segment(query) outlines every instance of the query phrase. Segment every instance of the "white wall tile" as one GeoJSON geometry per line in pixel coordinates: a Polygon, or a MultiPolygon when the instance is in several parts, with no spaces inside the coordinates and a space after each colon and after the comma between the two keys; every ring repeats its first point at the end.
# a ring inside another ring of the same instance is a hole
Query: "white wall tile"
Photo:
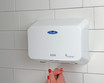
{"type": "Polygon", "coordinates": [[[15,34],[15,49],[27,49],[28,42],[27,44],[28,41],[27,40],[27,31],[16,31],[15,34]]]}
{"type": "MultiPolygon", "coordinates": [[[[12,12],[0,12],[0,30],[19,30],[19,17],[18,13],[12,12]]],[[[8,1],[9,0],[7,0],[7,1],[8,1]]]]}
{"type": "Polygon", "coordinates": [[[64,64],[54,63],[50,63],[49,66],[50,69],[61,68],[63,68],[64,71],[77,72],[87,72],[87,64],[85,65],[80,65],[68,64],[64,64]]]}
{"type": "Polygon", "coordinates": [[[0,31],[0,49],[13,49],[14,47],[14,33],[11,31],[0,31]]]}
{"type": "Polygon", "coordinates": [[[104,51],[104,30],[101,29],[103,29],[104,29],[104,7],[96,7],[99,6],[104,6],[104,2],[103,0],[0,0],[0,11],[7,11],[5,12],[0,12],[0,83],[13,83],[13,79],[15,83],[45,83],[46,79],[46,74],[49,71],[45,71],[49,69],[49,68],[54,69],[57,67],[59,68],[63,68],[64,70],[64,75],[66,82],[67,83],[71,82],[72,83],[83,83],[84,80],[84,83],[104,83],[104,64],[103,66],[104,60],[104,53],[102,52],[90,52],[91,59],[88,64],[84,65],[61,64],[57,63],[41,63],[38,61],[33,60],[28,57],[27,48],[27,33],[26,31],[32,23],[33,23],[37,20],[50,19],[62,19],[77,18],[81,18],[88,19],[90,23],[90,25],[89,29],[100,29],[100,30],[89,30],[89,51],[104,51]],[[85,7],[93,6],[97,6],[94,8],[79,8],[77,7],[82,7],[82,5],[85,7]],[[51,9],[55,9],[57,10],[43,10],[45,9],[49,9],[49,5],[51,9]],[[15,11],[15,5],[17,11],[15,12],[6,12],[9,11],[15,11]],[[63,9],[65,8],[77,8],[75,9],[63,9]],[[83,77],[83,73],[87,73],[88,71],[88,74],[84,74],[84,79],[83,77]],[[95,28],[94,27],[94,21],[95,23],[95,28]],[[11,68],[16,68],[14,69],[9,69],[11,68]],[[38,11],[33,11],[33,10],[37,10],[38,11]],[[73,72],[74,73],[69,73],[69,72],[73,72]],[[21,30],[19,31],[16,30],[21,30]],[[2,49],[7,49],[5,50],[2,49]],[[15,49],[13,50],[10,49],[15,49]],[[83,1],[83,5],[82,2],[83,1]]]}
{"type": "Polygon", "coordinates": [[[90,39],[92,40],[90,40],[92,44],[90,44],[90,51],[104,51],[104,30],[92,30],[88,31],[90,32],[90,39]]]}
{"type": "Polygon", "coordinates": [[[54,19],[54,11],[52,10],[49,10],[45,11],[32,11],[24,12],[20,12],[20,29],[23,30],[27,30],[31,24],[33,24],[36,20],[47,19],[54,19]]]}
{"type": "Polygon", "coordinates": [[[0,0],[0,11],[14,11],[15,9],[15,0],[0,0]]]}
{"type": "Polygon", "coordinates": [[[16,0],[16,10],[31,10],[44,9],[49,9],[49,0],[16,0]]]}
{"type": "Polygon", "coordinates": [[[104,75],[100,75],[92,74],[85,74],[84,77],[84,83],[104,83],[104,75]]]}
{"type": "MultiPolygon", "coordinates": [[[[104,29],[104,7],[96,7],[95,10],[95,28],[98,29],[104,29]]],[[[102,0],[103,2],[104,4],[104,1],[102,0]]]]}
{"type": "Polygon", "coordinates": [[[58,8],[67,8],[78,7],[82,7],[82,0],[50,0],[50,6],[52,9],[55,8],[53,9],[58,8]]]}
{"type": "Polygon", "coordinates": [[[66,19],[75,18],[79,18],[88,19],[90,24],[89,29],[93,29],[94,27],[94,22],[93,13],[93,9],[91,8],[81,8],[77,9],[70,9],[56,10],[55,13],[55,18],[58,19],[66,19]]]}
{"type": "Polygon", "coordinates": [[[37,61],[33,60],[28,57],[28,55],[27,51],[21,50],[20,51],[14,50],[0,50],[0,67],[15,68],[30,69],[46,70],[48,70],[48,64],[46,63],[41,63],[37,61]]]}
{"type": "Polygon", "coordinates": [[[83,0],[84,7],[89,6],[104,6],[104,0],[83,0]]]}
{"type": "Polygon", "coordinates": [[[46,72],[44,71],[28,70],[15,70],[14,73],[14,83],[45,83],[46,81],[46,72]]]}
{"type": "Polygon", "coordinates": [[[3,67],[14,68],[14,62],[15,56],[15,52],[11,50],[0,50],[0,67],[3,67]]]}
{"type": "Polygon", "coordinates": [[[90,53],[91,57],[91,59],[88,65],[88,72],[91,73],[99,73],[104,74],[104,64],[103,66],[104,60],[104,53],[98,53],[94,52],[96,53],[90,53]]]}
{"type": "Polygon", "coordinates": [[[47,70],[48,68],[48,64],[46,63],[41,63],[31,59],[28,57],[28,53],[25,51],[16,51],[15,54],[16,54],[15,57],[15,68],[29,69],[34,69],[43,70],[47,70]]]}
{"type": "Polygon", "coordinates": [[[93,30],[89,30],[89,51],[92,51],[94,48],[93,49],[94,45],[94,36],[93,32],[92,34],[93,30]]]}
{"type": "Polygon", "coordinates": [[[72,73],[64,72],[64,75],[63,73],[65,80],[65,82],[68,83],[83,83],[83,78],[82,74],[78,73],[72,73]]]}
{"type": "Polygon", "coordinates": [[[13,70],[11,69],[0,68],[0,83],[13,83],[13,70]]]}

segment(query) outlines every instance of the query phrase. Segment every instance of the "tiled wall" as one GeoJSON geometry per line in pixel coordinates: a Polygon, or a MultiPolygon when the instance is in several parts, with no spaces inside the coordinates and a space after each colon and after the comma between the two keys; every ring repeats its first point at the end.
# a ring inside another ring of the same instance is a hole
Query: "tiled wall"
{"type": "Polygon", "coordinates": [[[104,83],[104,0],[0,0],[0,83],[45,83],[47,74],[47,70],[50,68],[54,69],[56,67],[63,67],[64,69],[64,74],[66,82],[67,83],[104,83]],[[27,34],[26,32],[29,26],[38,19],[40,20],[43,19],[63,19],[74,18],[83,18],[88,19],[90,23],[89,32],[89,53],[91,57],[91,59],[89,63],[85,65],[76,65],[62,64],[44,63],[40,63],[30,59],[27,55],[27,34]]]}

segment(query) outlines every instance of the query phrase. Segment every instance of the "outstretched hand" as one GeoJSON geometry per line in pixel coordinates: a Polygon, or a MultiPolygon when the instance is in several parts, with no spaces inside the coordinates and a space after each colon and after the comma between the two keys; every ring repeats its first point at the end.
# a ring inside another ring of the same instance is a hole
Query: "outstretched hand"
{"type": "Polygon", "coordinates": [[[63,69],[62,68],[60,69],[56,68],[53,72],[50,68],[48,71],[49,71],[49,76],[47,78],[47,82],[45,83],[65,83],[64,77],[62,73],[63,73],[63,69]]]}

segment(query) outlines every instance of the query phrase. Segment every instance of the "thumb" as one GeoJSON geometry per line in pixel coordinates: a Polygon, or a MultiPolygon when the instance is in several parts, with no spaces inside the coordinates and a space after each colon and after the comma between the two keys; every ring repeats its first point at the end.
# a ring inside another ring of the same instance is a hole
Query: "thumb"
{"type": "Polygon", "coordinates": [[[48,75],[47,78],[47,82],[45,83],[52,83],[50,81],[50,77],[48,75]]]}
{"type": "Polygon", "coordinates": [[[57,75],[63,72],[61,67],[61,69],[56,68],[54,71],[54,75],[57,75]]]}
{"type": "Polygon", "coordinates": [[[51,69],[47,70],[50,71],[49,74],[50,79],[51,83],[56,83],[56,79],[55,79],[53,71],[51,69]]]}
{"type": "Polygon", "coordinates": [[[64,77],[62,73],[60,74],[59,75],[59,76],[57,80],[58,83],[65,83],[64,77]]]}

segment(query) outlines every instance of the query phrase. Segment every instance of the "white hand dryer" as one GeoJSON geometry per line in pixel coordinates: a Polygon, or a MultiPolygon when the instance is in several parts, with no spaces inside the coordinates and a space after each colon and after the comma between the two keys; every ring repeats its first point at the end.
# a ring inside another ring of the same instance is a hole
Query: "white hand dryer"
{"type": "Polygon", "coordinates": [[[88,46],[88,26],[89,24],[87,20],[81,19],[71,19],[69,20],[48,20],[36,21],[28,30],[28,54],[31,59],[33,59],[41,61],[49,61],[54,62],[67,63],[84,64],[88,62],[89,61],[88,46]]]}

